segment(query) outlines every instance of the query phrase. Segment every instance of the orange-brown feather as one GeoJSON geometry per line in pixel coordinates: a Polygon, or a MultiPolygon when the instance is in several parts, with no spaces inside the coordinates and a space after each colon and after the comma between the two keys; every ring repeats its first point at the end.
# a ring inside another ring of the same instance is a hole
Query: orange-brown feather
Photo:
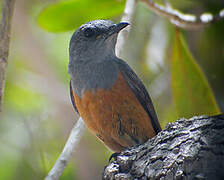
{"type": "Polygon", "coordinates": [[[102,141],[112,150],[116,152],[121,152],[124,148],[136,145],[136,144],[145,142],[148,139],[155,136],[155,132],[152,126],[150,118],[124,79],[121,73],[118,75],[118,79],[111,89],[106,90],[104,89],[90,90],[85,91],[81,98],[73,92],[74,100],[76,104],[77,108],[87,127],[102,141]]]}

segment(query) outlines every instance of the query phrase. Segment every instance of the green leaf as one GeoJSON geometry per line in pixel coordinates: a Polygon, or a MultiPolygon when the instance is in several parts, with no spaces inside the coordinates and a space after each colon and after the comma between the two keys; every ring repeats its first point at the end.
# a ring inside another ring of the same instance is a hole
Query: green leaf
{"type": "Polygon", "coordinates": [[[124,8],[124,5],[125,1],[121,0],[122,1],[114,0],[96,0],[98,1],[92,0],[70,0],[68,1],[64,1],[56,3],[53,4],[48,6],[41,11],[37,19],[38,24],[43,28],[48,31],[55,32],[59,32],[68,31],[78,27],[82,24],[89,21],[99,19],[107,19],[118,15],[122,13],[124,8]]]}
{"type": "Polygon", "coordinates": [[[176,30],[176,34],[173,47],[171,66],[171,85],[173,93],[173,97],[176,110],[179,117],[190,117],[194,115],[211,115],[218,114],[220,111],[213,94],[211,89],[205,76],[188,49],[186,44],[183,38],[180,33],[176,30]]]}

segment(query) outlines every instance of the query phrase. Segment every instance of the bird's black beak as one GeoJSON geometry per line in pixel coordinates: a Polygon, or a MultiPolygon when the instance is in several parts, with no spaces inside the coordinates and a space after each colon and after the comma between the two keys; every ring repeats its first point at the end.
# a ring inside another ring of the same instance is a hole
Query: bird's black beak
{"type": "Polygon", "coordinates": [[[117,24],[111,26],[108,33],[108,36],[110,36],[116,33],[118,33],[127,26],[130,24],[126,22],[121,22],[117,24]]]}
{"type": "Polygon", "coordinates": [[[127,22],[121,22],[115,25],[115,31],[119,32],[120,31],[125,28],[125,27],[129,25],[129,23],[127,22]]]}

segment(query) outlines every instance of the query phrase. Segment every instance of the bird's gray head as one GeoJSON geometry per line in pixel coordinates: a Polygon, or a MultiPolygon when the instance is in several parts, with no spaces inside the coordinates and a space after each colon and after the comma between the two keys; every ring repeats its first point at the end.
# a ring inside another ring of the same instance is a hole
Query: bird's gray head
{"type": "Polygon", "coordinates": [[[123,22],[116,24],[115,25],[112,21],[104,20],[94,20],[96,21],[92,21],[88,22],[75,31],[71,39],[69,47],[69,52],[70,64],[76,65],[81,64],[85,64],[91,61],[100,61],[106,57],[104,56],[114,56],[115,54],[115,46],[117,38],[118,32],[124,28],[129,24],[125,22],[123,22]]]}

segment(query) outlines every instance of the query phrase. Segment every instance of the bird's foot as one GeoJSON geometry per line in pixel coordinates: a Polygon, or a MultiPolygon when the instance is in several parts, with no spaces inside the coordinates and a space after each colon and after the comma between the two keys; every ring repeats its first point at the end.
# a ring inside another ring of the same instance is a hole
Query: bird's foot
{"type": "Polygon", "coordinates": [[[109,159],[109,163],[112,159],[116,160],[118,155],[121,154],[116,152],[112,154],[109,159]]]}

